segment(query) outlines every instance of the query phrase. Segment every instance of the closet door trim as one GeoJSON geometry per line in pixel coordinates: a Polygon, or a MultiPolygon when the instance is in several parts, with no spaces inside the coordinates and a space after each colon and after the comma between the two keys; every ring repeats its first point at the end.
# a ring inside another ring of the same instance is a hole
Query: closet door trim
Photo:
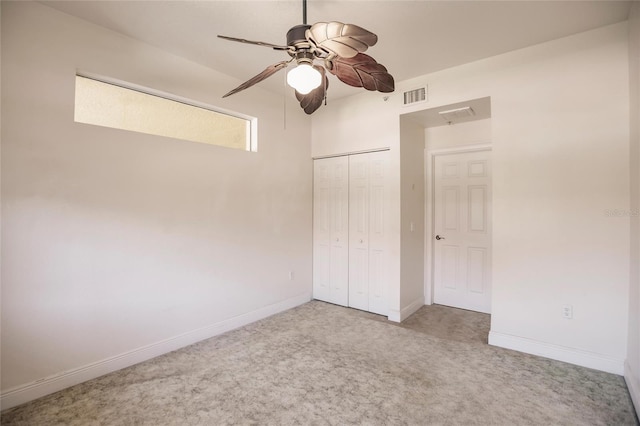
{"type": "Polygon", "coordinates": [[[353,155],[357,155],[370,153],[377,152],[390,151],[390,148],[386,147],[388,148],[383,148],[370,150],[356,151],[349,152],[337,154],[332,154],[312,157],[312,160],[317,160],[329,158],[343,157],[347,157],[353,155]]]}

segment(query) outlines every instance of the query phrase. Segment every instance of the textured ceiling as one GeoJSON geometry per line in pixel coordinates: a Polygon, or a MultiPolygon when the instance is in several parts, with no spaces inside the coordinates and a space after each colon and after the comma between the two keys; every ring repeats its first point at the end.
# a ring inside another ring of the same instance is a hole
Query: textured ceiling
{"type": "MultiPolygon", "coordinates": [[[[308,0],[308,22],[337,21],[356,24],[377,34],[380,41],[366,52],[386,66],[391,74],[399,81],[606,25],[627,20],[631,2],[608,1],[338,1],[308,0]]],[[[268,48],[225,41],[215,37],[219,34],[286,45],[285,36],[289,28],[302,22],[302,1],[263,0],[259,1],[42,1],[46,5],[110,29],[243,80],[247,80],[271,64],[289,58],[286,54],[268,48]]],[[[362,90],[349,87],[335,80],[330,83],[329,99],[357,93],[362,90]]],[[[281,91],[283,76],[275,76],[259,84],[264,88],[281,91]]],[[[233,96],[248,96],[250,89],[233,96]]]]}

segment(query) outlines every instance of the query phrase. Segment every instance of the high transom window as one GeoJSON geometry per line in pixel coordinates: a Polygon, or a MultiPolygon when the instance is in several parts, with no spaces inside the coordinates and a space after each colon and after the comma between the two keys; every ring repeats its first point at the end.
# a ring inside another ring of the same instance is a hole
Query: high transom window
{"type": "Polygon", "coordinates": [[[237,114],[221,111],[198,103],[148,89],[107,82],[77,74],[76,79],[75,108],[75,121],[90,124],[143,133],[222,146],[249,151],[256,151],[255,119],[237,114]]]}

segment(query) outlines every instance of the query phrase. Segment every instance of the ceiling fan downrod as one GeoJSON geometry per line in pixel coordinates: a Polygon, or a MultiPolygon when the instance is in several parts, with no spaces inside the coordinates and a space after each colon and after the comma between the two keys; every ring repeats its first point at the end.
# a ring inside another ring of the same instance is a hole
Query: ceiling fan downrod
{"type": "MultiPolygon", "coordinates": [[[[295,47],[303,43],[309,45],[308,41],[306,37],[306,32],[311,26],[307,24],[307,4],[306,0],[302,0],[302,7],[303,22],[301,25],[297,25],[291,28],[287,33],[286,37],[287,41],[287,45],[291,47],[295,47]]],[[[303,45],[302,48],[307,47],[303,45]]]]}
{"type": "Polygon", "coordinates": [[[302,0],[303,4],[303,25],[307,25],[307,4],[306,0],[302,0]]]}

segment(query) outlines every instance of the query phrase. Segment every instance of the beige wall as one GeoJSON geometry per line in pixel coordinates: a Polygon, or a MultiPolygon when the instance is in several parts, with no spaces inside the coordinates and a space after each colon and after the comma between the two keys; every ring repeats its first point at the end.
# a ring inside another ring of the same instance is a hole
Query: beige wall
{"type": "MultiPolygon", "coordinates": [[[[400,145],[399,115],[415,111],[490,96],[492,104],[491,132],[494,175],[493,294],[492,343],[621,374],[627,351],[629,274],[629,217],[612,217],[605,214],[608,209],[629,209],[629,107],[627,26],[624,22],[398,83],[396,92],[385,103],[374,94],[364,93],[336,103],[313,119],[313,152],[329,153],[333,150],[374,147],[382,134],[393,148],[400,145]],[[402,91],[429,84],[430,102],[414,107],[401,107],[402,91]],[[563,304],[573,304],[575,318],[566,321],[561,314],[563,304]],[[353,142],[361,133],[365,137],[353,142]]],[[[397,212],[400,217],[400,202],[398,197],[397,212]]],[[[390,284],[400,286],[399,279],[390,284]]]]}
{"type": "Polygon", "coordinates": [[[221,99],[223,93],[240,84],[237,80],[33,2],[2,2],[2,393],[4,407],[147,358],[311,299],[311,188],[310,120],[290,98],[284,130],[282,98],[255,87],[249,93],[221,99]],[[250,152],[88,125],[74,122],[74,89],[76,70],[95,73],[256,117],[258,121],[258,152],[250,152]]]}
{"type": "Polygon", "coordinates": [[[630,205],[631,221],[631,259],[629,305],[629,327],[627,361],[625,371],[625,377],[636,409],[640,414],[640,3],[636,2],[632,5],[629,23],[629,56],[630,64],[629,68],[630,82],[630,130],[631,138],[630,161],[631,173],[630,178],[631,188],[631,201],[630,205]]]}

